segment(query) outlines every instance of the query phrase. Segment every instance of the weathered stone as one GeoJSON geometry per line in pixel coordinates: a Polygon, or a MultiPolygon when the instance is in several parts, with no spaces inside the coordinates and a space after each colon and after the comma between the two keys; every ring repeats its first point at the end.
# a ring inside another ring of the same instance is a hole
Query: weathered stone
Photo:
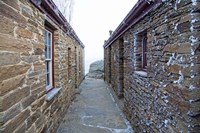
{"type": "Polygon", "coordinates": [[[18,53],[2,52],[0,52],[0,66],[9,65],[11,65],[16,64],[20,62],[20,54],[18,53]]]}
{"type": "Polygon", "coordinates": [[[27,129],[29,129],[33,124],[33,122],[34,124],[36,120],[41,116],[41,112],[38,110],[30,116],[27,120],[27,129]]]}
{"type": "Polygon", "coordinates": [[[91,64],[90,66],[89,73],[87,75],[88,77],[93,78],[103,78],[104,76],[104,64],[103,60],[99,60],[101,61],[96,61],[91,64]]]}
{"type": "MultiPolygon", "coordinates": [[[[26,25],[27,22],[26,21],[24,17],[22,16],[16,11],[4,4],[0,3],[0,15],[3,16],[8,17],[6,18],[12,19],[12,20],[24,25],[26,25]]],[[[15,2],[12,4],[15,5],[15,2]]],[[[8,2],[11,3],[13,2],[8,2]]]]}
{"type": "Polygon", "coordinates": [[[2,0],[3,2],[14,8],[19,11],[20,9],[18,3],[18,1],[8,0],[2,0]]]}
{"type": "Polygon", "coordinates": [[[5,112],[2,119],[3,121],[2,120],[2,125],[6,123],[8,121],[12,119],[16,116],[21,112],[21,109],[20,104],[17,104],[15,105],[5,112]]]}
{"type": "Polygon", "coordinates": [[[43,63],[34,63],[33,66],[34,64],[34,69],[35,71],[44,70],[45,68],[45,64],[43,63]]]}
{"type": "Polygon", "coordinates": [[[12,106],[17,103],[24,98],[29,96],[30,94],[30,87],[25,87],[21,89],[18,89],[7,95],[2,98],[2,102],[1,103],[2,105],[0,107],[0,111],[4,111],[8,109],[12,106]]]}
{"type": "Polygon", "coordinates": [[[23,85],[25,76],[23,75],[21,75],[7,80],[2,81],[2,83],[0,83],[0,88],[1,88],[0,92],[0,96],[2,96],[11,91],[17,89],[17,88],[22,86],[23,85]]]}
{"type": "Polygon", "coordinates": [[[199,88],[195,88],[197,89],[193,89],[189,94],[191,102],[193,102],[199,99],[200,99],[200,94],[199,96],[200,90],[199,88]]]}
{"type": "Polygon", "coordinates": [[[18,115],[11,121],[6,125],[5,124],[5,128],[3,132],[4,133],[9,133],[13,132],[16,128],[28,118],[30,114],[30,112],[28,109],[22,112],[18,115]]]}
{"type": "Polygon", "coordinates": [[[21,27],[18,27],[16,31],[16,33],[18,36],[30,39],[33,38],[33,33],[30,31],[21,27]]]}
{"type": "Polygon", "coordinates": [[[37,55],[43,55],[44,52],[43,49],[37,48],[34,50],[34,54],[37,55]]]}
{"type": "Polygon", "coordinates": [[[39,62],[40,59],[38,55],[32,55],[28,56],[21,56],[21,60],[27,63],[32,63],[39,62]]]}
{"type": "Polygon", "coordinates": [[[26,123],[24,123],[14,131],[16,132],[14,133],[25,133],[26,129],[26,123]]]}
{"type": "Polygon", "coordinates": [[[38,25],[34,20],[30,19],[28,19],[28,23],[33,26],[36,27],[38,27],[38,25]]]}
{"type": "Polygon", "coordinates": [[[36,120],[35,124],[37,129],[38,128],[39,130],[43,125],[44,127],[45,120],[46,120],[44,115],[40,115],[40,117],[36,120]]]}
{"type": "Polygon", "coordinates": [[[185,53],[183,54],[191,53],[191,44],[189,43],[184,43],[180,44],[168,44],[165,46],[163,51],[177,53],[185,53]]]}
{"type": "Polygon", "coordinates": [[[32,50],[32,44],[26,41],[18,39],[16,39],[11,36],[0,34],[0,49],[3,51],[13,51],[11,52],[15,51],[16,52],[27,53],[32,50]]]}
{"type": "Polygon", "coordinates": [[[42,94],[43,96],[46,92],[45,85],[45,83],[41,86],[33,89],[31,86],[31,92],[33,95],[37,94],[39,98],[42,94]]]}
{"type": "Polygon", "coordinates": [[[0,81],[2,81],[19,75],[25,74],[30,67],[30,65],[26,64],[19,64],[21,65],[6,66],[0,67],[0,81]]]}
{"type": "Polygon", "coordinates": [[[23,109],[24,109],[29,106],[37,99],[37,95],[32,95],[26,98],[22,101],[22,105],[23,109]]]}
{"type": "Polygon", "coordinates": [[[177,29],[180,33],[191,31],[190,30],[191,25],[189,21],[186,22],[184,22],[180,24],[178,24],[177,29]]]}
{"type": "Polygon", "coordinates": [[[14,35],[14,30],[15,24],[13,23],[14,22],[4,17],[3,16],[0,20],[0,26],[1,24],[0,28],[0,32],[4,34],[7,34],[14,35]]]}
{"type": "Polygon", "coordinates": [[[22,15],[27,16],[25,17],[31,18],[33,13],[31,9],[25,6],[21,5],[22,7],[21,6],[22,10],[22,15]]]}
{"type": "Polygon", "coordinates": [[[179,71],[181,67],[177,64],[173,64],[173,65],[168,66],[168,68],[167,68],[169,72],[179,74],[179,71]]]}
{"type": "Polygon", "coordinates": [[[185,87],[174,84],[171,84],[169,85],[164,88],[163,89],[167,91],[167,93],[168,91],[170,96],[170,94],[177,95],[176,98],[180,98],[185,100],[185,101],[189,100],[189,90],[186,88],[185,87]]]}
{"type": "Polygon", "coordinates": [[[36,133],[36,129],[35,125],[32,125],[27,131],[26,133],[36,133]]]}

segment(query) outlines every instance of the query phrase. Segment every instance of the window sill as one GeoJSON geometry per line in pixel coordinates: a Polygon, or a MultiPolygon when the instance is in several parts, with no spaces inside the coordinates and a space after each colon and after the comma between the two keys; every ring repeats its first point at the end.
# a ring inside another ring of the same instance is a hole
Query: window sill
{"type": "Polygon", "coordinates": [[[143,71],[135,71],[134,74],[144,77],[148,77],[147,74],[147,72],[143,71]]]}
{"type": "Polygon", "coordinates": [[[57,96],[55,95],[59,93],[58,92],[62,89],[60,88],[55,88],[53,89],[47,93],[47,95],[46,100],[49,101],[54,97],[57,96]]]}

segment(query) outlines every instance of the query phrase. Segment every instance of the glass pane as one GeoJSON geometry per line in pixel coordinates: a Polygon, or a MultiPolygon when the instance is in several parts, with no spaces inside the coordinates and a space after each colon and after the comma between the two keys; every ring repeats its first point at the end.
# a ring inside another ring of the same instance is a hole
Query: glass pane
{"type": "Polygon", "coordinates": [[[47,54],[48,59],[51,59],[51,47],[49,46],[48,45],[47,52],[48,56],[47,54]]]}
{"type": "Polygon", "coordinates": [[[48,45],[51,46],[51,33],[49,33],[48,36],[48,42],[49,40],[48,45]]]}
{"type": "Polygon", "coordinates": [[[46,73],[49,73],[49,62],[46,62],[46,73]]]}
{"type": "Polygon", "coordinates": [[[46,74],[46,86],[50,85],[50,74],[46,74]]]}
{"type": "Polygon", "coordinates": [[[46,30],[45,31],[45,36],[44,34],[45,38],[45,45],[47,45],[47,34],[48,34],[46,30]]]}
{"type": "Polygon", "coordinates": [[[47,58],[47,46],[45,44],[45,58],[47,58]]]}

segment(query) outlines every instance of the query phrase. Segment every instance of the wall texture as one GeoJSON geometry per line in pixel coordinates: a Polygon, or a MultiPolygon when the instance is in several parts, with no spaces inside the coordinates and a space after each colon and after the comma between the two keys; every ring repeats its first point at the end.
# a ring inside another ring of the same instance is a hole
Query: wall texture
{"type": "Polygon", "coordinates": [[[36,8],[33,4],[26,0],[1,0],[0,3],[0,77],[0,132],[5,133],[28,133],[51,132],[51,133],[55,132],[74,96],[76,87],[80,84],[84,77],[84,47],[79,44],[79,42],[62,29],[61,31],[61,26],[55,23],[46,15],[36,8]],[[47,101],[47,92],[45,86],[45,77],[44,34],[45,24],[46,22],[50,23],[55,27],[54,36],[54,78],[55,86],[62,89],[49,101],[47,101]],[[68,65],[68,48],[71,48],[71,57],[70,61],[71,65],[68,65]]]}
{"type": "Polygon", "coordinates": [[[117,95],[119,96],[120,86],[123,86],[124,96],[124,111],[131,122],[136,132],[188,132],[197,133],[200,129],[200,59],[200,11],[200,2],[198,1],[180,0],[182,1],[168,1],[162,2],[155,7],[138,22],[132,26],[116,40],[111,44],[106,46],[104,51],[105,65],[105,80],[111,84],[117,95]],[[142,49],[137,43],[137,34],[145,31],[147,34],[147,68],[145,71],[139,70],[138,57],[138,52],[142,49]],[[122,62],[123,70],[119,73],[120,62],[122,62]],[[120,74],[123,80],[119,80],[120,74]],[[120,54],[119,44],[122,52],[120,54]],[[120,44],[121,39],[124,42],[120,44]]]}

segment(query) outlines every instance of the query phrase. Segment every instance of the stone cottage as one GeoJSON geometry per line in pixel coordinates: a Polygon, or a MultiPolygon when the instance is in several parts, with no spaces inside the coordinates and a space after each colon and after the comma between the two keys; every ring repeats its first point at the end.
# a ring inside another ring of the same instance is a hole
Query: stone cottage
{"type": "Polygon", "coordinates": [[[123,99],[124,104],[124,112],[131,122],[136,132],[163,132],[167,133],[176,132],[188,133],[186,132],[196,133],[200,131],[200,0],[138,0],[137,4],[135,5],[111,35],[109,39],[105,41],[104,48],[105,70],[105,79],[112,87],[118,97],[123,99]]]}
{"type": "Polygon", "coordinates": [[[61,120],[72,100],[76,91],[77,86],[80,84],[84,77],[84,46],[72,28],[53,2],[52,0],[1,0],[0,3],[0,78],[0,133],[33,133],[48,132],[52,133],[55,132],[61,120]]]}

